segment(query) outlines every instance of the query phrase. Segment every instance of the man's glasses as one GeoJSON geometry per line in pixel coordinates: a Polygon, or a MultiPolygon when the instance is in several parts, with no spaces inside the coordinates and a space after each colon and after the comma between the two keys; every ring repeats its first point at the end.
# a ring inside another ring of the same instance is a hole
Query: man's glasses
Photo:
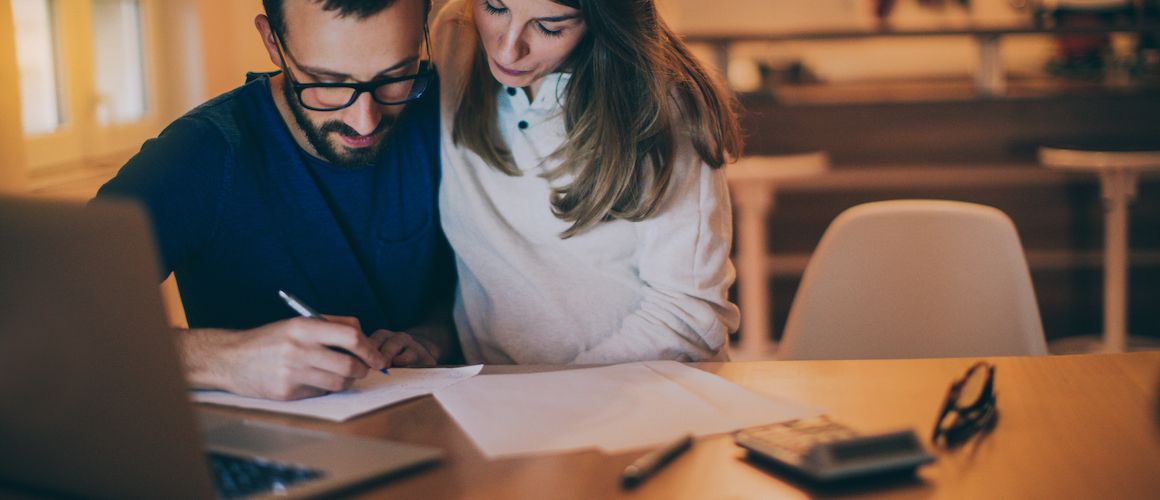
{"type": "Polygon", "coordinates": [[[289,53],[280,35],[275,34],[278,49],[283,59],[283,69],[293,92],[302,106],[307,109],[324,112],[341,110],[354,104],[363,93],[369,93],[375,102],[381,105],[400,105],[415,101],[422,97],[434,78],[434,70],[431,64],[430,45],[426,27],[424,27],[424,37],[427,55],[427,60],[415,63],[415,72],[402,76],[381,78],[369,82],[351,83],[299,83],[290,70],[286,63],[289,53]]]}
{"type": "Polygon", "coordinates": [[[985,362],[978,362],[970,367],[961,379],[954,381],[948,391],[935,424],[931,439],[933,443],[938,444],[940,439],[948,446],[952,447],[962,443],[980,430],[989,429],[994,426],[998,418],[994,385],[995,366],[985,362]]]}

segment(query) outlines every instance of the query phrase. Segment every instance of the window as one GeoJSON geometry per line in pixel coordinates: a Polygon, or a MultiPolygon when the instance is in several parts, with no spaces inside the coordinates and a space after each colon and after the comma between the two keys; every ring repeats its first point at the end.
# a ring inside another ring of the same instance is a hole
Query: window
{"type": "Polygon", "coordinates": [[[74,169],[121,162],[147,138],[155,134],[160,127],[155,95],[158,37],[157,12],[162,0],[10,0],[13,6],[28,173],[34,177],[40,173],[49,176],[74,169]]]}
{"type": "Polygon", "coordinates": [[[12,0],[13,18],[15,29],[22,107],[22,122],[25,133],[30,135],[54,132],[63,122],[59,83],[59,72],[55,31],[54,2],[50,0],[12,0]]]}
{"type": "Polygon", "coordinates": [[[132,122],[142,118],[146,111],[145,63],[142,56],[140,8],[137,0],[93,0],[93,51],[95,85],[98,98],[96,120],[99,125],[132,122]]]}

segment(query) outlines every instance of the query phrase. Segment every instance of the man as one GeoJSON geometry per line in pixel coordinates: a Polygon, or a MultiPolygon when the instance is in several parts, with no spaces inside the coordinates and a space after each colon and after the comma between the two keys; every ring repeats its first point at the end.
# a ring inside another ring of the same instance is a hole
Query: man
{"type": "Polygon", "coordinates": [[[297,399],[345,389],[370,371],[390,366],[431,366],[450,348],[451,337],[437,305],[449,295],[453,278],[449,251],[439,226],[436,195],[439,180],[438,83],[423,50],[429,0],[264,0],[265,12],[254,21],[278,73],[254,76],[244,85],[193,110],[149,141],[97,195],[140,199],[152,216],[165,274],[175,273],[191,330],[177,336],[188,377],[193,385],[272,399],[297,399]],[[330,317],[328,322],[297,317],[276,293],[283,289],[330,317]]]}

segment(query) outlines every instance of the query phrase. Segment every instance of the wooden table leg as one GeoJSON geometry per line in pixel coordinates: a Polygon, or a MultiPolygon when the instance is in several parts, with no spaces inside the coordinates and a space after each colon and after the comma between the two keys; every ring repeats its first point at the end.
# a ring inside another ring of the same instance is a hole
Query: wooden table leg
{"type": "Polygon", "coordinates": [[[741,334],[740,345],[735,357],[739,359],[766,359],[773,354],[775,348],[769,327],[772,307],[772,301],[768,284],[767,219],[773,208],[775,196],[772,186],[768,182],[750,181],[733,185],[734,203],[737,210],[737,240],[738,300],[741,313],[741,334]]]}
{"type": "Polygon", "coordinates": [[[1102,196],[1105,204],[1104,307],[1104,350],[1108,352],[1121,353],[1127,350],[1128,272],[1128,220],[1127,205],[1134,198],[1136,187],[1136,174],[1130,170],[1116,169],[1101,173],[1102,196]]]}

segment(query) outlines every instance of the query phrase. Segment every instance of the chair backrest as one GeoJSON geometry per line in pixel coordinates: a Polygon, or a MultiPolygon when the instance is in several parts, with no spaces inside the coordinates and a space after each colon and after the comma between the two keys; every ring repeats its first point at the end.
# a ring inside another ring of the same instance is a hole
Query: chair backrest
{"type": "Polygon", "coordinates": [[[779,359],[861,359],[1027,355],[1046,355],[1046,343],[1026,260],[1013,222],[998,209],[970,203],[934,200],[900,200],[862,204],[846,210],[831,223],[810,260],[793,303],[778,354],[779,359]]]}

